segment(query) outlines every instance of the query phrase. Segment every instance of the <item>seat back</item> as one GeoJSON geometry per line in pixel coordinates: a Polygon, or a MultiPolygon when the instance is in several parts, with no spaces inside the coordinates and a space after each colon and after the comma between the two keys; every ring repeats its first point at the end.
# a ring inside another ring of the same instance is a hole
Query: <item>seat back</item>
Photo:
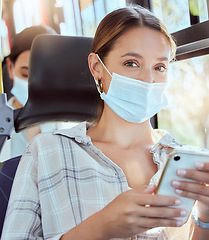
{"type": "Polygon", "coordinates": [[[53,121],[90,121],[96,118],[97,114],[97,109],[100,99],[98,92],[88,66],[88,56],[91,51],[93,38],[85,37],[74,37],[55,35],[40,35],[34,39],[32,46],[29,69],[29,97],[26,104],[15,118],[15,128],[17,132],[37,124],[53,121]]]}
{"type": "Polygon", "coordinates": [[[0,170],[0,238],[1,236],[2,230],[5,216],[8,203],[12,186],[13,182],[17,167],[19,163],[21,156],[17,156],[17,157],[11,159],[4,162],[1,167],[0,170]]]}

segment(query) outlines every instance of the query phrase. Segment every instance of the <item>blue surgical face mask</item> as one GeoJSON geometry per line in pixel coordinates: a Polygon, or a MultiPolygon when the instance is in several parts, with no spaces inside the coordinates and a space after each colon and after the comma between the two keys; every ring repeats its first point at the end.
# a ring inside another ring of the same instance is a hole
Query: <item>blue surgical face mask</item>
{"type": "Polygon", "coordinates": [[[100,92],[100,96],[111,109],[120,117],[128,122],[139,123],[143,122],[149,119],[165,106],[167,105],[167,100],[165,92],[167,84],[165,83],[149,83],[127,77],[114,73],[111,75],[107,68],[101,60],[97,54],[99,60],[110,75],[112,77],[107,94],[100,92]]]}
{"type": "Polygon", "coordinates": [[[16,76],[14,76],[14,84],[12,90],[11,88],[11,92],[20,103],[24,106],[27,101],[28,97],[28,82],[16,76]]]}

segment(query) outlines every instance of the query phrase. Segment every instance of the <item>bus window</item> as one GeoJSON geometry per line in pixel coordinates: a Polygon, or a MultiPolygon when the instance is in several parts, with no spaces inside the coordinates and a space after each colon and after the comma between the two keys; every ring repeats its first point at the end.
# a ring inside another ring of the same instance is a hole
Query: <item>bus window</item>
{"type": "Polygon", "coordinates": [[[16,32],[17,33],[21,32],[24,28],[29,27],[33,25],[37,25],[41,24],[41,18],[39,8],[40,10],[40,1],[34,0],[15,0],[13,8],[14,20],[16,32]]]}
{"type": "Polygon", "coordinates": [[[172,1],[160,0],[154,0],[153,3],[153,8],[154,12],[164,23],[170,32],[174,32],[179,30],[190,26],[189,10],[188,1],[189,0],[176,0],[172,1]],[[179,11],[179,6],[181,6],[181,11],[179,11]]]}
{"type": "Polygon", "coordinates": [[[105,15],[111,11],[116,9],[120,7],[125,7],[126,5],[126,1],[124,0],[117,0],[113,1],[105,0],[98,0],[94,1],[90,0],[68,1],[64,0],[63,2],[62,0],[64,14],[65,18],[65,23],[61,24],[65,27],[63,27],[63,31],[61,31],[61,34],[70,35],[76,35],[93,36],[95,32],[95,30],[98,24],[105,15]]]}
{"type": "MultiPolygon", "coordinates": [[[[80,35],[81,33],[81,29],[80,18],[78,14],[76,14],[75,9],[73,2],[74,1],[65,1],[60,3],[59,2],[59,7],[63,6],[63,11],[65,22],[62,22],[60,25],[60,31],[62,35],[69,35],[73,36],[80,35]],[[79,20],[79,25],[78,23],[79,20]]],[[[58,5],[58,2],[57,3],[58,5]]]]}
{"type": "Polygon", "coordinates": [[[204,56],[198,57],[180,61],[170,64],[168,73],[168,83],[169,81],[168,91],[170,96],[168,108],[160,111],[158,114],[158,122],[159,128],[166,129],[180,142],[207,148],[209,148],[209,81],[208,77],[209,73],[208,65],[209,61],[209,54],[204,56]]]}
{"type": "Polygon", "coordinates": [[[208,19],[207,0],[197,0],[199,1],[193,0],[174,0],[170,1],[164,0],[153,0],[153,10],[155,14],[156,15],[163,21],[170,33],[186,28],[190,26],[190,11],[194,16],[198,16],[199,21],[202,22],[208,19]]]}
{"type": "Polygon", "coordinates": [[[10,48],[8,34],[8,29],[6,25],[6,21],[5,20],[1,20],[1,30],[0,35],[2,43],[1,44],[1,59],[3,59],[3,57],[9,55],[10,51],[10,48]]]}
{"type": "MultiPolygon", "coordinates": [[[[168,80],[169,84],[168,89],[170,99],[168,108],[158,112],[158,128],[167,129],[180,142],[186,143],[207,148],[209,147],[208,139],[209,123],[209,99],[208,94],[209,86],[209,82],[207,78],[209,72],[208,69],[209,55],[203,55],[208,53],[206,49],[204,53],[195,55],[196,57],[191,58],[191,56],[184,57],[185,60],[177,61],[169,65],[168,80]]],[[[191,1],[184,1],[176,0],[172,1],[160,0],[153,0],[153,11],[166,25],[170,32],[184,31],[190,28],[191,26],[208,20],[208,8],[206,0],[191,1]],[[179,11],[179,6],[181,6],[181,11],[179,11]]],[[[177,40],[177,45],[184,45],[196,43],[198,46],[198,42],[206,38],[206,34],[199,38],[194,37],[202,31],[196,28],[194,32],[190,32],[190,39],[186,39],[185,34],[177,40]]],[[[199,25],[199,29],[203,27],[203,25],[199,25]]]]}

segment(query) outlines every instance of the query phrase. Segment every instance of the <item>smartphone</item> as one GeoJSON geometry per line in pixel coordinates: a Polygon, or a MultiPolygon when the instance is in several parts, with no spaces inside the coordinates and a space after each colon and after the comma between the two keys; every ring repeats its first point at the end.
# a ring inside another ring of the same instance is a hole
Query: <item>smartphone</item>
{"type": "Polygon", "coordinates": [[[162,173],[156,192],[158,194],[163,195],[174,196],[180,198],[182,202],[182,206],[181,204],[180,207],[186,209],[188,213],[187,217],[182,217],[182,219],[185,223],[187,221],[193,206],[195,202],[195,200],[179,196],[179,195],[175,194],[174,190],[176,190],[171,186],[171,182],[173,179],[180,180],[194,182],[194,181],[187,179],[181,178],[176,175],[176,171],[179,169],[195,169],[195,163],[198,162],[209,162],[209,151],[191,151],[178,149],[174,149],[168,156],[167,162],[162,173]]]}

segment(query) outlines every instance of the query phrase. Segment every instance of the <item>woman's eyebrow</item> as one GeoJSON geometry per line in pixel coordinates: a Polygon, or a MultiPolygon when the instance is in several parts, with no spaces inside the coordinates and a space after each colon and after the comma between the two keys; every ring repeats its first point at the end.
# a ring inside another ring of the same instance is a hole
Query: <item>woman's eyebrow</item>
{"type": "Polygon", "coordinates": [[[28,67],[26,66],[22,66],[21,69],[25,69],[28,70],[28,67]]]}
{"type": "Polygon", "coordinates": [[[126,53],[120,57],[133,56],[131,57],[143,58],[140,54],[133,52],[130,52],[126,53]]]}
{"type": "Polygon", "coordinates": [[[168,58],[166,57],[159,57],[161,58],[157,58],[157,60],[162,61],[168,61],[168,58]]]}
{"type": "MultiPolygon", "coordinates": [[[[135,57],[140,59],[144,58],[139,54],[134,52],[130,52],[126,53],[120,57],[132,56],[130,57],[135,57]]],[[[166,57],[161,57],[156,59],[159,61],[168,61],[168,58],[166,57]]]]}

